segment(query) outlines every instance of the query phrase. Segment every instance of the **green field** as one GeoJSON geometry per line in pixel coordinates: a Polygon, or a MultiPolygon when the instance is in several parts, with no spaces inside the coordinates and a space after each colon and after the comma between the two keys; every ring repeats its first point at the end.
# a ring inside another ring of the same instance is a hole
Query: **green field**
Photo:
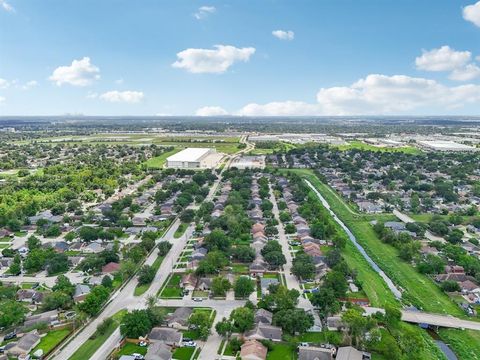
{"type": "Polygon", "coordinates": [[[272,350],[268,351],[266,360],[293,360],[297,359],[297,355],[295,349],[290,344],[280,343],[273,343],[272,346],[272,350]]]}
{"type": "Polygon", "coordinates": [[[177,348],[173,354],[173,359],[182,360],[190,360],[195,350],[195,348],[193,347],[179,347],[181,348],[177,348]]]}
{"type": "Polygon", "coordinates": [[[421,150],[415,147],[409,146],[405,146],[397,148],[390,148],[386,147],[384,148],[375,146],[365,143],[361,141],[350,141],[348,145],[341,145],[335,146],[340,150],[345,150],[356,149],[369,151],[384,152],[401,152],[409,154],[420,154],[421,150]]]}
{"type": "Polygon", "coordinates": [[[177,229],[174,234],[174,238],[180,238],[185,232],[188,227],[189,224],[188,223],[184,223],[182,222],[177,229]]]}
{"type": "Polygon", "coordinates": [[[120,324],[122,318],[128,310],[123,309],[125,310],[121,310],[111,317],[115,320],[114,321],[103,335],[97,335],[94,339],[90,338],[78,348],[78,350],[71,356],[69,360],[80,360],[89,359],[98,349],[110,336],[120,324]]]}
{"type": "Polygon", "coordinates": [[[136,344],[127,342],[124,345],[117,354],[119,357],[123,355],[130,355],[134,353],[138,353],[142,355],[145,355],[147,351],[147,347],[142,347],[136,344]]]}
{"type": "Polygon", "coordinates": [[[145,163],[148,168],[156,169],[160,169],[163,168],[167,158],[172,155],[180,151],[182,149],[180,148],[175,148],[174,150],[168,151],[158,156],[148,159],[145,163]]]}
{"type": "Polygon", "coordinates": [[[45,336],[41,338],[40,343],[32,350],[32,354],[33,353],[40,349],[42,350],[44,355],[48,354],[51,350],[55,348],[58,344],[70,334],[70,329],[63,329],[61,330],[52,330],[48,332],[45,336]]]}
{"type": "Polygon", "coordinates": [[[160,297],[163,298],[182,298],[183,294],[182,293],[182,289],[179,287],[182,276],[181,274],[174,274],[166,280],[166,286],[165,284],[162,290],[161,288],[160,297]]]}
{"type": "Polygon", "coordinates": [[[440,329],[439,334],[442,340],[449,345],[449,346],[455,353],[460,360],[465,360],[469,359],[474,360],[480,360],[480,331],[467,330],[447,329],[440,329]]]}

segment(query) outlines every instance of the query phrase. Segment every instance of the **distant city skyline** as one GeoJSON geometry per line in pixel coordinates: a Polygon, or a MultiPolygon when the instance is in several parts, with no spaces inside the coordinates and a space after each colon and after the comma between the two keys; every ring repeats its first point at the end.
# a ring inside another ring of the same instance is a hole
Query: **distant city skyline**
{"type": "Polygon", "coordinates": [[[402,1],[279,1],[124,1],[0,0],[0,115],[59,115],[68,113],[90,115],[308,116],[315,115],[480,115],[480,1],[471,0],[425,1],[406,0],[402,1]]]}

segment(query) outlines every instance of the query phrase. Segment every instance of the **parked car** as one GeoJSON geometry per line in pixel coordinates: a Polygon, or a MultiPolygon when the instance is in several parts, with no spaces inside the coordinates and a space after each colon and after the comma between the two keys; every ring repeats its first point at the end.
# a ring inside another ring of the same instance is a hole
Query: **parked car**
{"type": "Polygon", "coordinates": [[[193,301],[199,302],[203,301],[203,298],[196,297],[192,299],[194,300],[193,301]]]}
{"type": "Polygon", "coordinates": [[[9,340],[13,339],[17,337],[17,334],[15,332],[11,332],[11,333],[6,334],[4,338],[4,340],[9,340]]]}
{"type": "Polygon", "coordinates": [[[144,356],[138,353],[133,353],[132,356],[133,356],[135,360],[144,360],[144,356]]]}

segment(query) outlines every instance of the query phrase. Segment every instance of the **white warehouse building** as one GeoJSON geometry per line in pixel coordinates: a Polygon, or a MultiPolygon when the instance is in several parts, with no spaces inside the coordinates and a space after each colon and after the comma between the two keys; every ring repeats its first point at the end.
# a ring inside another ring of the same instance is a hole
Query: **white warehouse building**
{"type": "Polygon", "coordinates": [[[223,156],[223,154],[217,153],[216,149],[212,148],[187,148],[167,158],[166,165],[168,168],[191,169],[208,168],[212,168],[216,166],[219,162],[223,156]]]}

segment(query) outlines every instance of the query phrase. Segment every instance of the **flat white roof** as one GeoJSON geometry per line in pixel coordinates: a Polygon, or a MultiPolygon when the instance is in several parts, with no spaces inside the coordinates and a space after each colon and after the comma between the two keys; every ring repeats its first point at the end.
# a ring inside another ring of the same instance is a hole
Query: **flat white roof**
{"type": "Polygon", "coordinates": [[[477,148],[471,146],[451,141],[443,140],[433,140],[431,141],[419,141],[420,144],[434,148],[441,149],[450,149],[469,150],[473,150],[477,148]]]}
{"type": "Polygon", "coordinates": [[[167,161],[182,162],[192,162],[199,161],[202,157],[203,156],[213,149],[211,148],[187,148],[167,158],[167,161]]]}

